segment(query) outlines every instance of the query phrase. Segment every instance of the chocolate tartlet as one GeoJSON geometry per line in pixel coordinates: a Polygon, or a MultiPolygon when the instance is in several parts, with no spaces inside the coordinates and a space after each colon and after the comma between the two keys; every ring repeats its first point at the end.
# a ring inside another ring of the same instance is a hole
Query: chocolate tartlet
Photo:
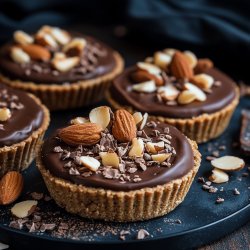
{"type": "Polygon", "coordinates": [[[1,161],[0,170],[0,178],[9,171],[14,171],[12,170],[20,171],[28,167],[32,160],[34,159],[36,150],[37,144],[40,143],[49,124],[49,113],[46,107],[42,105],[38,99],[32,95],[21,91],[9,88],[2,84],[0,84],[0,163],[1,161]]]}
{"type": "Polygon", "coordinates": [[[227,76],[214,67],[212,62],[208,59],[197,59],[193,53],[188,51],[182,52],[172,49],[167,49],[163,51],[154,53],[154,58],[147,58],[145,62],[139,62],[136,66],[130,67],[114,80],[107,97],[110,102],[115,108],[119,108],[123,107],[132,112],[138,111],[143,112],[148,112],[150,117],[155,120],[159,120],[175,126],[190,138],[200,143],[205,142],[220,135],[227,127],[234,110],[238,103],[239,97],[238,89],[235,83],[227,76]]]}
{"type": "Polygon", "coordinates": [[[118,53],[103,43],[92,37],[76,33],[70,33],[56,27],[44,26],[34,34],[30,35],[22,31],[15,31],[13,41],[3,46],[0,50],[0,78],[4,83],[16,88],[30,92],[38,96],[47,107],[52,110],[65,109],[84,106],[92,104],[101,100],[111,80],[121,72],[123,68],[123,60],[118,53]]]}
{"type": "Polygon", "coordinates": [[[164,123],[147,120],[147,114],[136,113],[132,116],[128,111],[122,109],[118,110],[113,114],[109,107],[103,106],[92,110],[88,118],[79,117],[71,121],[72,125],[58,130],[44,142],[38,155],[37,164],[51,195],[58,205],[64,208],[69,212],[88,218],[122,222],[144,220],[160,216],[170,212],[183,201],[199,168],[201,159],[196,143],[188,139],[175,128],[164,123]]]}

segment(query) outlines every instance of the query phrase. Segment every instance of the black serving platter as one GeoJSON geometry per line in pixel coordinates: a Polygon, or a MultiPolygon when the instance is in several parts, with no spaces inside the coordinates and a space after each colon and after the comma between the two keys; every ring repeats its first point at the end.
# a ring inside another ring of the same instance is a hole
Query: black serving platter
{"type": "MultiPolygon", "coordinates": [[[[30,233],[26,230],[19,230],[8,227],[12,218],[10,212],[11,206],[0,206],[0,241],[10,245],[12,249],[58,249],[62,250],[67,249],[125,249],[129,248],[144,249],[150,249],[153,247],[161,249],[188,249],[200,246],[214,241],[235,230],[250,220],[250,177],[242,177],[242,173],[248,172],[247,167],[240,171],[230,175],[230,181],[222,185],[213,185],[218,188],[217,193],[212,193],[202,190],[202,184],[197,181],[199,176],[207,177],[211,168],[210,163],[205,159],[207,155],[211,155],[207,148],[217,149],[221,145],[226,145],[226,150],[220,151],[220,155],[237,155],[244,158],[247,164],[250,162],[249,158],[244,157],[240,151],[233,143],[239,140],[240,122],[240,111],[244,108],[250,108],[250,103],[247,98],[243,98],[240,103],[233,117],[229,128],[220,137],[205,144],[199,145],[199,149],[203,157],[202,163],[200,169],[184,202],[180,205],[172,212],[165,216],[147,221],[143,222],[129,223],[110,223],[99,221],[88,220],[69,214],[58,207],[53,201],[39,201],[39,207],[45,215],[47,222],[70,222],[72,226],[72,232],[61,238],[48,232],[38,234],[36,233],[30,233]],[[145,229],[151,234],[143,240],[136,240],[136,236],[139,229],[145,229]],[[126,236],[126,240],[122,241],[119,237],[120,230],[129,230],[130,234],[126,236]],[[218,197],[225,198],[224,204],[217,204],[215,202],[218,197]],[[74,239],[74,226],[80,232],[78,239],[74,239]],[[235,195],[234,192],[235,187],[240,191],[240,195],[235,195]],[[220,191],[223,186],[224,191],[220,191]]],[[[136,46],[132,47],[127,42],[106,34],[103,30],[85,28],[87,29],[88,33],[93,34],[112,45],[123,53],[129,64],[145,57],[149,53],[136,46]]],[[[28,193],[36,191],[46,193],[47,191],[40,174],[33,163],[31,167],[23,173],[25,180],[25,187],[20,201],[26,198],[28,193]]],[[[52,120],[47,135],[57,128],[64,125],[72,118],[81,115],[87,115],[89,111],[92,107],[66,111],[52,112],[51,116],[52,120]]],[[[97,105],[104,105],[108,103],[104,101],[97,105]]]]}

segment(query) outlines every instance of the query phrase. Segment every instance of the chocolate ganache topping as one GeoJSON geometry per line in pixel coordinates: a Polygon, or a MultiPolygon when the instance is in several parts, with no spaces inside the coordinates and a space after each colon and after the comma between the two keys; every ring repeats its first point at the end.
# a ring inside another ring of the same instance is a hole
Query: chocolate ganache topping
{"type": "Polygon", "coordinates": [[[43,26],[36,34],[30,35],[20,31],[15,32],[13,41],[3,46],[0,50],[0,72],[11,79],[15,80],[19,80],[37,83],[45,83],[66,84],[75,83],[82,80],[92,79],[106,74],[112,71],[115,66],[114,51],[108,46],[92,37],[76,33],[70,33],[55,27],[43,26]]]}
{"type": "MultiPolygon", "coordinates": [[[[186,137],[175,128],[160,122],[148,121],[146,115],[143,116],[143,120],[137,123],[137,128],[136,137],[129,141],[124,141],[120,133],[115,133],[117,119],[123,120],[120,131],[124,132],[129,126],[132,130],[132,125],[128,126],[127,121],[130,120],[129,116],[133,118],[129,113],[124,110],[118,110],[122,115],[115,114],[113,121],[111,116],[111,123],[102,131],[98,142],[93,145],[86,145],[86,134],[81,145],[79,139],[81,136],[78,131],[86,131],[92,125],[85,119],[74,119],[73,122],[85,122],[82,124],[77,124],[58,130],[49,138],[44,142],[41,153],[42,162],[52,175],[73,182],[71,183],[81,184],[85,186],[102,188],[120,191],[126,191],[166,184],[172,180],[182,177],[190,171],[194,165],[194,157],[192,149],[186,137]],[[77,137],[72,131],[76,131],[77,137]],[[73,145],[75,140],[78,144],[73,145]],[[68,134],[69,130],[73,134],[68,134]]],[[[96,125],[93,134],[95,134],[96,129],[96,125]]]]}
{"type": "Polygon", "coordinates": [[[27,138],[34,131],[41,125],[44,115],[41,107],[36,103],[34,99],[24,92],[17,90],[12,89],[0,84],[0,147],[9,146],[19,142],[27,138]]]}
{"type": "Polygon", "coordinates": [[[145,62],[140,62],[135,66],[129,68],[114,80],[110,90],[111,97],[120,104],[126,106],[131,106],[136,110],[143,112],[147,112],[151,115],[155,115],[173,118],[190,118],[207,113],[213,113],[222,109],[229,104],[235,99],[237,94],[236,89],[236,84],[227,76],[214,67],[210,59],[198,59],[190,52],[182,52],[166,49],[165,52],[156,52],[153,58],[147,58],[145,62]],[[163,59],[159,59],[158,53],[162,53],[163,59]],[[190,61],[190,54],[192,58],[190,61]]]}

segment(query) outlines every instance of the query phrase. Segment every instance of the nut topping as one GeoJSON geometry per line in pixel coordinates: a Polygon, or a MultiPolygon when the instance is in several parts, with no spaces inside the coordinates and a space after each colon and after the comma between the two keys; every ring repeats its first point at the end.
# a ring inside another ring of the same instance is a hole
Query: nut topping
{"type": "Polygon", "coordinates": [[[119,159],[118,155],[114,152],[100,152],[100,156],[102,160],[102,164],[105,166],[109,166],[113,167],[118,168],[119,164],[119,159]]]}
{"type": "Polygon", "coordinates": [[[146,148],[147,152],[154,154],[155,154],[159,151],[163,150],[164,148],[164,143],[165,142],[161,141],[157,143],[147,142],[146,144],[146,148]]]}
{"type": "Polygon", "coordinates": [[[180,92],[173,84],[169,84],[165,86],[164,86],[161,87],[157,89],[159,90],[157,90],[163,100],[167,101],[171,101],[175,100],[178,96],[180,92]]]}
{"type": "Polygon", "coordinates": [[[156,65],[161,68],[161,69],[166,70],[168,65],[169,65],[172,59],[172,55],[171,57],[169,54],[161,52],[156,52],[154,55],[154,61],[155,65],[156,65]]]}
{"type": "Polygon", "coordinates": [[[214,82],[214,80],[212,76],[208,75],[203,73],[204,74],[200,74],[193,76],[192,80],[191,78],[192,83],[193,83],[198,87],[202,89],[205,89],[206,90],[211,88],[214,82]]]}
{"type": "Polygon", "coordinates": [[[167,160],[167,159],[171,157],[171,153],[162,153],[160,154],[152,155],[152,160],[158,162],[162,163],[163,162],[167,160]]]}
{"type": "Polygon", "coordinates": [[[141,112],[135,112],[133,115],[133,117],[135,121],[136,125],[140,123],[142,121],[143,117],[141,112]]]}
{"type": "Polygon", "coordinates": [[[26,33],[22,31],[18,30],[19,31],[15,31],[13,36],[14,36],[15,43],[16,41],[19,44],[25,45],[26,44],[30,44],[34,42],[34,41],[33,37],[32,37],[26,33]]]}
{"type": "Polygon", "coordinates": [[[154,81],[157,86],[159,86],[163,85],[164,82],[163,81],[162,77],[160,75],[152,74],[145,70],[139,70],[135,71],[135,72],[131,74],[131,77],[134,82],[139,83],[146,82],[151,80],[154,81]]]}
{"type": "Polygon", "coordinates": [[[87,43],[85,39],[81,38],[74,38],[74,39],[63,47],[63,50],[67,55],[72,56],[80,56],[83,50],[87,43]]]}
{"type": "Polygon", "coordinates": [[[29,63],[30,61],[30,56],[26,53],[20,48],[16,47],[12,47],[14,48],[11,48],[11,53],[10,55],[13,60],[14,61],[21,64],[29,63]]]}
{"type": "Polygon", "coordinates": [[[94,123],[98,124],[102,127],[103,131],[110,123],[111,119],[111,111],[109,107],[105,106],[102,106],[92,109],[89,115],[89,118],[92,123],[94,123]]]}
{"type": "Polygon", "coordinates": [[[184,51],[184,54],[189,63],[189,66],[190,64],[191,68],[194,68],[197,64],[198,60],[196,56],[193,52],[189,51],[184,51]]]}
{"type": "Polygon", "coordinates": [[[6,121],[11,117],[11,113],[10,109],[9,109],[5,107],[4,108],[0,108],[0,121],[6,121]]]}
{"type": "Polygon", "coordinates": [[[136,84],[132,86],[132,89],[138,92],[151,93],[156,91],[156,86],[154,81],[152,80],[148,81],[142,83],[136,84]]]}
{"type": "Polygon", "coordinates": [[[151,74],[155,75],[159,75],[161,73],[161,69],[155,65],[148,63],[142,62],[138,62],[137,65],[138,68],[142,70],[144,70],[150,73],[151,74]]]}
{"type": "Polygon", "coordinates": [[[140,139],[136,138],[133,138],[132,143],[132,145],[129,152],[129,156],[132,157],[142,157],[144,149],[144,144],[142,140],[143,139],[138,138],[140,139]]]}
{"type": "Polygon", "coordinates": [[[71,58],[67,58],[61,59],[55,58],[52,60],[52,64],[54,67],[56,69],[61,72],[66,72],[70,70],[75,67],[75,66],[79,64],[79,57],[69,57],[71,58]]]}
{"type": "Polygon", "coordinates": [[[100,166],[100,162],[96,159],[94,157],[86,156],[81,156],[80,158],[80,162],[86,167],[91,170],[91,171],[96,172],[100,166]]]}

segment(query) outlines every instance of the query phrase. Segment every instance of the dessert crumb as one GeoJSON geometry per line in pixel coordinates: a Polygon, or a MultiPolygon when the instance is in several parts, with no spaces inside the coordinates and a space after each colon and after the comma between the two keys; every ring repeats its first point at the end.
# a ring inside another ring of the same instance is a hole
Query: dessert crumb
{"type": "Polygon", "coordinates": [[[145,238],[150,235],[148,231],[144,229],[140,229],[137,234],[137,239],[140,240],[145,238]]]}

